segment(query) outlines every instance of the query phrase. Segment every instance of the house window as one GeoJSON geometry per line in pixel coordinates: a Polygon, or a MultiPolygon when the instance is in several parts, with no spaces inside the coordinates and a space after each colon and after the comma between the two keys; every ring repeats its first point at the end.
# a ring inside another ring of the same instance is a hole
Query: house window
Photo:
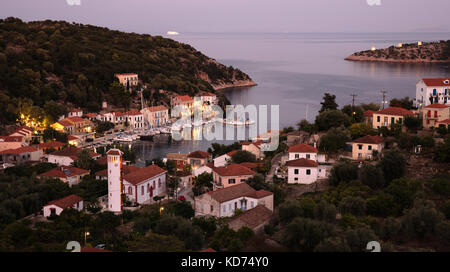
{"type": "Polygon", "coordinates": [[[226,210],[226,205],[224,205],[223,207],[223,211],[225,214],[226,210]]]}
{"type": "Polygon", "coordinates": [[[294,174],[299,174],[299,169],[294,169],[294,174]]]}
{"type": "Polygon", "coordinates": [[[433,96],[436,96],[436,89],[433,89],[433,96]]]}
{"type": "Polygon", "coordinates": [[[438,112],[436,110],[434,113],[434,117],[437,118],[438,116],[438,112]]]}
{"type": "Polygon", "coordinates": [[[228,182],[230,184],[235,184],[235,182],[236,184],[235,179],[229,179],[228,182]]]}
{"type": "Polygon", "coordinates": [[[161,187],[161,179],[159,177],[158,182],[158,187],[161,187]]]}
{"type": "Polygon", "coordinates": [[[391,124],[394,124],[395,122],[395,118],[393,117],[391,117],[391,124]]]}
{"type": "Polygon", "coordinates": [[[210,205],[210,212],[213,212],[214,210],[213,205],[210,205]]]}
{"type": "Polygon", "coordinates": [[[310,159],[310,154],[306,154],[306,158],[309,159],[310,159]]]}
{"type": "Polygon", "coordinates": [[[129,187],[128,190],[128,194],[131,195],[132,195],[132,187],[129,187]]]}
{"type": "Polygon", "coordinates": [[[377,122],[380,122],[380,116],[377,116],[377,122]]]}
{"type": "Polygon", "coordinates": [[[311,170],[309,169],[307,169],[306,172],[307,175],[311,175],[311,170]]]}
{"type": "Polygon", "coordinates": [[[237,202],[235,202],[234,204],[234,208],[236,211],[237,207],[237,202]]]}
{"type": "Polygon", "coordinates": [[[141,195],[144,195],[144,186],[141,186],[141,195]]]}
{"type": "Polygon", "coordinates": [[[252,201],[250,205],[252,209],[253,207],[254,209],[254,202],[252,201]]]}
{"type": "Polygon", "coordinates": [[[295,154],[295,158],[298,159],[299,158],[299,154],[295,154]]]}
{"type": "Polygon", "coordinates": [[[368,147],[368,150],[372,150],[372,146],[370,144],[368,147]]]}
{"type": "Polygon", "coordinates": [[[298,180],[297,176],[296,178],[294,178],[295,181],[299,181],[298,180]]]}
{"type": "Polygon", "coordinates": [[[358,145],[358,149],[361,150],[362,150],[363,146],[364,145],[358,145]]]}

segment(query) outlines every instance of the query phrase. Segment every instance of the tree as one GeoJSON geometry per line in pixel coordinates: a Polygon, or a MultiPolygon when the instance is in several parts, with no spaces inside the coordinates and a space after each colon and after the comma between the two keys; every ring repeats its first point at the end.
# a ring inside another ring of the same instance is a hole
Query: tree
{"type": "Polygon", "coordinates": [[[318,244],[314,251],[319,252],[350,252],[351,250],[345,238],[341,237],[329,237],[331,238],[327,238],[318,244]]]}
{"type": "Polygon", "coordinates": [[[359,106],[345,105],[342,109],[341,111],[349,116],[353,124],[354,123],[359,123],[363,121],[364,119],[364,110],[363,108],[359,106]]]}
{"type": "Polygon", "coordinates": [[[60,116],[67,115],[67,110],[65,106],[52,100],[48,101],[46,101],[44,105],[44,110],[50,123],[53,123],[57,121],[60,116]]]}
{"type": "Polygon", "coordinates": [[[181,181],[181,180],[179,177],[175,176],[169,176],[168,180],[167,181],[167,192],[169,196],[176,197],[177,190],[179,185],[181,181]]]}
{"type": "Polygon", "coordinates": [[[328,204],[327,202],[322,200],[322,201],[317,204],[314,210],[314,218],[318,220],[324,221],[330,223],[334,223],[336,220],[337,211],[336,207],[332,204],[328,204]]]}
{"type": "Polygon", "coordinates": [[[314,124],[309,123],[307,120],[303,119],[297,124],[299,132],[300,131],[304,131],[308,133],[313,133],[317,131],[317,126],[314,124]]]}
{"type": "Polygon", "coordinates": [[[363,165],[358,171],[358,176],[360,181],[361,181],[366,185],[372,188],[373,189],[379,189],[384,187],[384,175],[381,169],[373,165],[363,165]]]}
{"type": "Polygon", "coordinates": [[[339,105],[335,102],[336,96],[329,93],[325,93],[323,97],[323,101],[321,103],[322,106],[319,112],[320,113],[330,110],[337,110],[338,106],[339,105]]]}
{"type": "Polygon", "coordinates": [[[406,161],[403,155],[397,150],[391,150],[386,152],[385,152],[383,157],[377,166],[383,171],[386,183],[390,183],[393,180],[404,176],[406,168],[406,161]]]}
{"type": "Polygon", "coordinates": [[[372,126],[365,123],[353,123],[348,129],[351,135],[352,140],[353,139],[355,139],[368,135],[375,135],[376,133],[372,126]]]}
{"type": "Polygon", "coordinates": [[[269,189],[269,187],[265,180],[264,176],[261,174],[257,174],[252,177],[251,177],[247,180],[247,184],[254,189],[257,190],[265,189],[265,190],[269,189]]]}
{"type": "Polygon", "coordinates": [[[167,211],[167,212],[176,216],[179,216],[187,219],[191,219],[195,214],[195,212],[191,205],[191,203],[187,201],[182,201],[180,202],[176,202],[171,205],[168,206],[167,211]]]}
{"type": "Polygon", "coordinates": [[[329,110],[321,112],[319,115],[316,116],[315,123],[319,131],[326,131],[330,129],[330,128],[344,126],[344,127],[348,127],[351,123],[350,117],[349,117],[344,113],[338,110],[329,110]]]}
{"type": "Polygon", "coordinates": [[[406,212],[402,219],[402,224],[406,233],[412,237],[416,237],[421,238],[430,237],[436,233],[437,228],[438,224],[444,220],[444,215],[435,209],[435,204],[431,201],[419,199],[415,201],[413,208],[407,211],[406,212]]]}
{"type": "Polygon", "coordinates": [[[348,244],[353,252],[362,252],[366,251],[366,247],[368,242],[373,241],[378,241],[379,239],[372,229],[365,225],[361,226],[356,229],[347,230],[346,234],[345,232],[345,237],[348,244]]]}
{"type": "Polygon", "coordinates": [[[347,182],[358,179],[358,167],[354,164],[350,162],[346,161],[339,163],[332,168],[330,173],[330,177],[329,179],[331,184],[335,186],[339,185],[342,182],[347,182]]]}
{"type": "Polygon", "coordinates": [[[78,157],[76,163],[77,167],[83,169],[89,170],[92,166],[93,164],[93,160],[89,151],[90,150],[84,149],[80,151],[77,156],[78,157]]]}
{"type": "Polygon", "coordinates": [[[394,200],[394,198],[392,195],[382,192],[381,192],[374,196],[367,199],[366,200],[366,206],[367,214],[370,215],[380,217],[384,217],[392,215],[397,215],[397,205],[394,200]]]}
{"type": "Polygon", "coordinates": [[[232,161],[237,164],[245,162],[256,162],[256,156],[248,151],[244,150],[239,150],[232,155],[232,161]]]}
{"type": "Polygon", "coordinates": [[[400,99],[395,98],[390,101],[390,107],[399,107],[404,108],[410,110],[413,108],[413,100],[411,99],[408,96],[400,99]]]}
{"type": "Polygon", "coordinates": [[[288,224],[282,234],[282,239],[283,243],[290,248],[303,250],[307,251],[311,251],[321,242],[325,239],[335,234],[335,230],[333,226],[329,224],[319,221],[298,217],[288,224]]]}
{"type": "Polygon", "coordinates": [[[112,129],[116,126],[113,123],[106,121],[105,122],[101,121],[96,121],[96,132],[99,133],[104,133],[104,132],[112,129]]]}
{"type": "Polygon", "coordinates": [[[194,183],[194,185],[192,189],[195,197],[202,194],[213,188],[213,182],[212,184],[213,178],[213,177],[211,173],[204,172],[195,178],[194,183]]]}
{"type": "Polygon", "coordinates": [[[163,235],[149,232],[145,236],[126,242],[128,250],[134,252],[182,252],[186,250],[184,243],[174,236],[170,235],[163,235]]]}
{"type": "Polygon", "coordinates": [[[450,135],[447,135],[444,141],[444,143],[439,143],[436,147],[434,153],[434,160],[438,162],[445,163],[449,163],[450,161],[450,135]]]}
{"type": "Polygon", "coordinates": [[[325,135],[321,137],[319,147],[320,150],[328,154],[333,154],[338,152],[339,150],[344,148],[347,142],[351,140],[350,134],[348,130],[342,127],[337,127],[339,128],[331,128],[325,135]]]}
{"type": "Polygon", "coordinates": [[[380,238],[384,240],[391,240],[396,239],[401,230],[402,226],[401,221],[398,219],[393,217],[389,217],[382,221],[380,228],[379,233],[380,238]]]}
{"type": "Polygon", "coordinates": [[[420,118],[412,116],[406,116],[404,119],[404,124],[407,129],[411,131],[416,131],[421,128],[422,128],[422,124],[423,122],[422,118],[420,118]]]}
{"type": "Polygon", "coordinates": [[[365,215],[366,209],[366,204],[364,200],[360,197],[347,196],[340,201],[339,205],[339,209],[342,214],[351,214],[355,216],[361,216],[365,215]]]}

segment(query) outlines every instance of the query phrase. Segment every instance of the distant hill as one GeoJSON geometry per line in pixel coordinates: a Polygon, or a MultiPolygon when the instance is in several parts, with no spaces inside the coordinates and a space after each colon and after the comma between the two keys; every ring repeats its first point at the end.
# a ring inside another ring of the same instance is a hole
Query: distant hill
{"type": "Polygon", "coordinates": [[[7,18],[0,21],[0,107],[8,109],[8,113],[0,113],[0,122],[14,119],[13,107],[17,105],[19,98],[30,98],[34,104],[43,108],[46,102],[54,101],[60,104],[70,103],[76,106],[92,110],[99,109],[102,101],[108,94],[110,85],[114,80],[114,73],[138,73],[140,79],[152,89],[163,89],[173,93],[194,95],[202,91],[213,91],[222,88],[236,86],[255,85],[250,77],[238,69],[225,66],[206,56],[189,45],[159,36],[144,35],[110,30],[106,28],[59,21],[38,21],[26,23],[16,18],[7,18]]]}
{"type": "Polygon", "coordinates": [[[394,62],[426,63],[450,63],[450,40],[446,41],[423,43],[420,47],[417,43],[411,44],[404,44],[400,47],[392,46],[386,49],[368,50],[355,53],[346,58],[346,60],[357,61],[371,61],[394,62]]]}

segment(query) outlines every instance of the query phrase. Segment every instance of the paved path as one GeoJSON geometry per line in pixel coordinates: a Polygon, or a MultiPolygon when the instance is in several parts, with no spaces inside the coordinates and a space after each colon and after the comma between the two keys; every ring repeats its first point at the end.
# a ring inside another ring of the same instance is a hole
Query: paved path
{"type": "Polygon", "coordinates": [[[284,153],[278,153],[272,158],[271,163],[271,168],[266,176],[265,182],[271,183],[275,174],[275,172],[276,168],[280,166],[282,155],[283,157],[284,153]]]}

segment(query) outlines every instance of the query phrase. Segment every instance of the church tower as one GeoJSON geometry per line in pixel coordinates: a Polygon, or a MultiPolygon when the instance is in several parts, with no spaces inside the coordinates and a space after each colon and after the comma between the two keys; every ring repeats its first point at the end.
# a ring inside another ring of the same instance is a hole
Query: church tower
{"type": "Polygon", "coordinates": [[[112,212],[121,212],[123,203],[122,202],[122,158],[123,152],[117,149],[111,149],[107,152],[107,156],[108,168],[107,167],[108,175],[108,210],[112,212]]]}

